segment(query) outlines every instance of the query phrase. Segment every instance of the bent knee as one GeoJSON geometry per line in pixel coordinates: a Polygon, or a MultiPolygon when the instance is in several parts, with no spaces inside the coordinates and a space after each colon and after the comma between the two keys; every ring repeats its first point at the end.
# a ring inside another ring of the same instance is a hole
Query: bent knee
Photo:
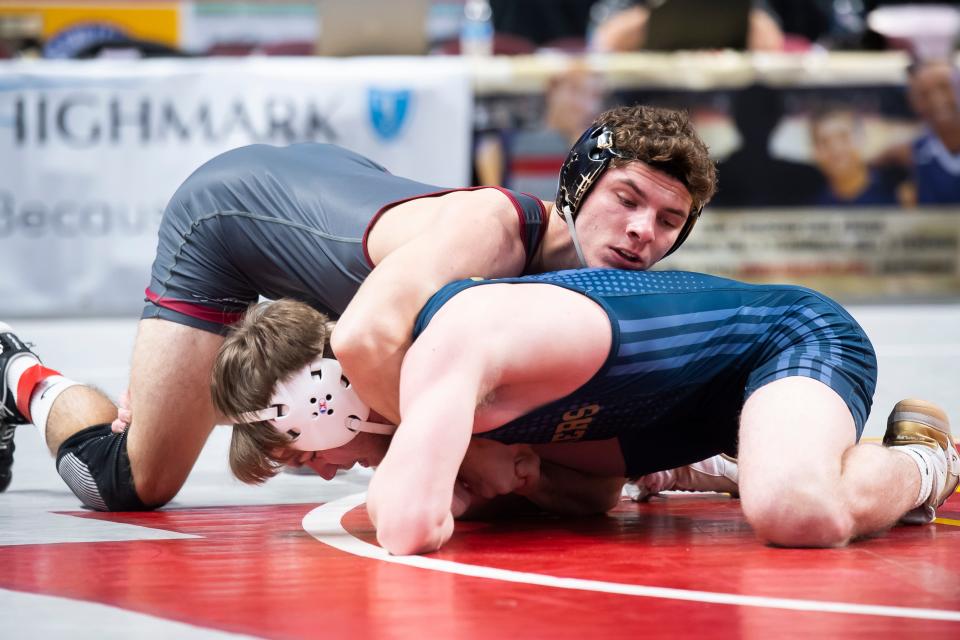
{"type": "Polygon", "coordinates": [[[162,476],[158,477],[138,473],[135,479],[130,479],[135,493],[144,504],[150,505],[149,509],[159,508],[172,500],[182,487],[182,483],[176,480],[162,476]]]}
{"type": "Polygon", "coordinates": [[[741,504],[746,519],[760,539],[769,544],[791,547],[832,547],[845,545],[851,538],[854,531],[854,521],[839,499],[829,493],[798,488],[787,489],[776,492],[752,493],[741,488],[741,504]]]}
{"type": "Polygon", "coordinates": [[[176,492],[166,494],[159,491],[140,494],[135,486],[126,449],[126,433],[112,433],[109,423],[84,429],[68,438],[59,448],[56,463],[58,473],[83,504],[92,509],[100,511],[139,511],[155,509],[169,501],[176,492]]]}

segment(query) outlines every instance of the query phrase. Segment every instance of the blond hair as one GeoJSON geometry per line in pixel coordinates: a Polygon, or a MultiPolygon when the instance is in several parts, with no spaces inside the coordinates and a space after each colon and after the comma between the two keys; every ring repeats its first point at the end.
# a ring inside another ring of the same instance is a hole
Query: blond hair
{"type": "Polygon", "coordinates": [[[612,159],[611,166],[618,167],[639,160],[677,179],[686,187],[692,198],[692,209],[698,210],[708,203],[716,191],[717,176],[715,166],[709,156],[709,150],[695,130],[687,112],[678,110],[639,105],[613,108],[596,117],[595,126],[605,125],[614,131],[614,148],[624,157],[612,159]]]}
{"type": "Polygon", "coordinates": [[[309,364],[329,347],[329,337],[334,325],[325,315],[303,303],[288,298],[272,302],[263,302],[250,307],[240,322],[233,326],[219,350],[214,363],[211,382],[211,392],[213,403],[217,410],[234,421],[229,457],[231,470],[237,478],[246,483],[259,484],[275,475],[294,453],[289,447],[292,440],[288,435],[277,431],[267,421],[243,422],[237,417],[246,412],[268,408],[277,384],[309,364]]]}

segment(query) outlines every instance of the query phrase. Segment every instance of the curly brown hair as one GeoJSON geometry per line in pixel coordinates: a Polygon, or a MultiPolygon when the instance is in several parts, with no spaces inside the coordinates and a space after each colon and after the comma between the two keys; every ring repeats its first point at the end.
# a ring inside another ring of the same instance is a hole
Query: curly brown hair
{"type": "Polygon", "coordinates": [[[235,476],[243,482],[259,484],[275,475],[294,453],[288,446],[292,441],[290,436],[279,432],[265,421],[246,423],[237,418],[245,412],[259,410],[268,406],[277,384],[309,364],[329,346],[329,337],[334,325],[325,315],[303,303],[287,299],[263,302],[250,307],[240,322],[234,325],[218,352],[214,363],[211,381],[211,394],[215,408],[235,422],[230,447],[230,467],[235,476]]]}
{"type": "Polygon", "coordinates": [[[594,126],[605,125],[614,131],[614,148],[624,157],[612,159],[611,166],[618,167],[639,160],[679,180],[688,190],[692,198],[694,210],[698,210],[708,203],[715,193],[717,180],[715,165],[710,158],[708,148],[696,132],[686,111],[640,105],[613,108],[601,114],[595,121],[594,126]]]}

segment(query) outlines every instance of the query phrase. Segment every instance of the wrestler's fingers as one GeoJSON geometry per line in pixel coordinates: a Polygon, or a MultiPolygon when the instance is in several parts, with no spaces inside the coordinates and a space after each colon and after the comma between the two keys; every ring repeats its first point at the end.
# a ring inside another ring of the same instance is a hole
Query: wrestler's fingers
{"type": "Polygon", "coordinates": [[[515,465],[516,491],[531,490],[539,482],[540,476],[540,458],[530,447],[524,446],[518,447],[515,465]]]}
{"type": "Polygon", "coordinates": [[[455,481],[451,509],[451,513],[454,518],[458,518],[466,512],[471,503],[471,496],[470,492],[462,482],[458,480],[455,481]]]}

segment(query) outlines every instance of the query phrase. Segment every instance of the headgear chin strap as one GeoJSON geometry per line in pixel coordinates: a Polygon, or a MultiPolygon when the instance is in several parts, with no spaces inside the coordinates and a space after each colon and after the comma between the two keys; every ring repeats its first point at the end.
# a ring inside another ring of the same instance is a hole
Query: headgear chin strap
{"type": "Polygon", "coordinates": [[[303,451],[317,451],[331,449],[345,445],[361,431],[389,435],[395,431],[396,426],[369,422],[370,408],[361,401],[344,375],[338,360],[320,357],[288,378],[278,382],[268,408],[257,411],[245,412],[235,419],[240,423],[269,422],[273,428],[292,437],[291,448],[303,451]]]}
{"type": "Polygon", "coordinates": [[[613,131],[603,125],[586,130],[571,149],[560,170],[558,193],[556,203],[557,210],[566,222],[578,259],[583,267],[587,266],[575,227],[575,217],[580,205],[597,179],[607,168],[612,158],[620,155],[613,147],[613,131]]]}
{"type": "Polygon", "coordinates": [[[701,207],[691,212],[684,223],[684,225],[671,248],[664,254],[664,258],[670,255],[680,247],[690,234],[694,226],[698,220],[702,212],[702,205],[701,207]]]}
{"type": "MultiPolygon", "coordinates": [[[[586,196],[615,157],[627,158],[614,148],[614,131],[605,125],[599,125],[584,132],[571,149],[560,170],[556,209],[567,224],[579,261],[583,267],[587,266],[575,227],[575,218],[586,196]]],[[[690,213],[674,244],[664,257],[674,252],[688,237],[702,210],[702,206],[690,213]]]]}

